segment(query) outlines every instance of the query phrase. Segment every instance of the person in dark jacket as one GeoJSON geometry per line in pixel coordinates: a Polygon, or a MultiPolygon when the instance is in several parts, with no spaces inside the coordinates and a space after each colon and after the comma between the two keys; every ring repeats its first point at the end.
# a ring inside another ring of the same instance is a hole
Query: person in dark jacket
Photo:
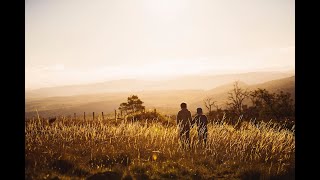
{"type": "Polygon", "coordinates": [[[206,146],[208,133],[208,129],[207,127],[208,121],[206,116],[204,115],[203,114],[202,108],[197,108],[197,116],[192,120],[192,124],[196,124],[198,129],[198,133],[199,143],[204,143],[205,147],[206,146]]]}
{"type": "Polygon", "coordinates": [[[190,147],[190,132],[191,122],[192,120],[191,113],[187,108],[187,104],[185,103],[181,103],[180,108],[181,106],[181,110],[178,113],[177,118],[177,122],[179,133],[179,138],[182,144],[182,145],[184,149],[186,144],[189,149],[190,147]]]}

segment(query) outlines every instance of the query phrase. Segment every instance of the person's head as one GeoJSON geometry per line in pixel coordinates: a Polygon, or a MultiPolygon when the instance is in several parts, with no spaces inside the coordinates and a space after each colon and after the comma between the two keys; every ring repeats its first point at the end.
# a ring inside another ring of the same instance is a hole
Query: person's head
{"type": "Polygon", "coordinates": [[[202,115],[203,113],[202,108],[197,108],[197,114],[202,115]]]}
{"type": "Polygon", "coordinates": [[[180,106],[181,108],[182,109],[186,109],[187,108],[187,104],[183,102],[183,104],[182,102],[180,106]]]}

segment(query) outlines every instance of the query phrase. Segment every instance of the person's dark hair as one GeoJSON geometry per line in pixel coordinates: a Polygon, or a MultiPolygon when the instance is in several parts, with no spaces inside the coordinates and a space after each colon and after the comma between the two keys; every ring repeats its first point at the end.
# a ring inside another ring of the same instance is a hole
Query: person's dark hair
{"type": "Polygon", "coordinates": [[[197,108],[197,112],[198,114],[203,113],[202,108],[197,108]]]}
{"type": "Polygon", "coordinates": [[[187,104],[185,103],[181,103],[180,107],[183,108],[187,108],[187,104]]]}

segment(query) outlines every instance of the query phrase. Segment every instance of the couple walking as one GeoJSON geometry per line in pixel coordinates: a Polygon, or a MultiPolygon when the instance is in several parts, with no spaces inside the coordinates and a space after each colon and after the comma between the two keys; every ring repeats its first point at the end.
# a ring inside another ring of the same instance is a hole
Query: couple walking
{"type": "Polygon", "coordinates": [[[192,119],[191,113],[187,108],[187,104],[185,103],[181,103],[180,108],[181,106],[181,109],[178,113],[177,117],[177,121],[179,133],[179,137],[183,147],[184,147],[186,144],[189,149],[190,147],[190,130],[196,123],[198,132],[199,143],[206,145],[208,132],[207,125],[208,121],[206,116],[202,114],[204,113],[203,112],[201,108],[197,108],[197,115],[192,119]]]}

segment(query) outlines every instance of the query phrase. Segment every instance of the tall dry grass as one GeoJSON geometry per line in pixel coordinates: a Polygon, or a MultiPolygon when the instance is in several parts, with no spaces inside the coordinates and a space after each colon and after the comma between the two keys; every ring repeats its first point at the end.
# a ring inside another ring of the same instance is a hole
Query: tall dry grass
{"type": "Polygon", "coordinates": [[[190,149],[183,149],[178,139],[177,126],[165,125],[160,123],[140,122],[131,123],[122,121],[115,122],[98,120],[92,121],[60,119],[50,125],[45,121],[37,120],[30,120],[25,123],[26,178],[39,179],[57,177],[61,179],[67,179],[71,177],[77,179],[83,179],[100,172],[111,171],[116,173],[121,177],[140,179],[150,178],[155,179],[171,178],[182,179],[210,179],[214,178],[241,179],[251,178],[256,179],[271,179],[275,177],[294,178],[295,158],[295,141],[294,130],[283,129],[282,127],[271,122],[262,122],[257,124],[249,123],[243,123],[239,128],[223,123],[208,124],[208,139],[206,148],[198,143],[196,127],[192,129],[190,135],[192,144],[190,149]]]}

